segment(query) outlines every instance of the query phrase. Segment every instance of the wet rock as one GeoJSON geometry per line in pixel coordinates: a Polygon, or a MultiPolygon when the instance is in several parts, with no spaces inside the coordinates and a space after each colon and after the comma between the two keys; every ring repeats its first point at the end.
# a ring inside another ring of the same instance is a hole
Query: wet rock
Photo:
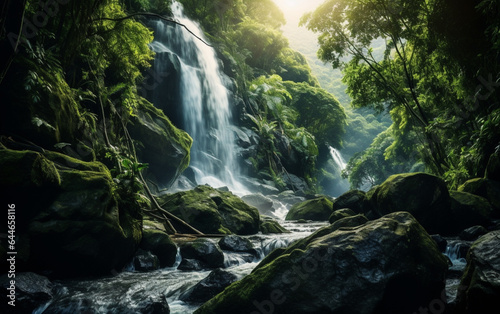
{"type": "Polygon", "coordinates": [[[6,275],[0,276],[0,286],[2,289],[0,309],[0,312],[5,313],[32,313],[37,308],[49,301],[53,298],[53,285],[46,277],[30,272],[23,273],[17,273],[15,278],[10,278],[6,275]],[[11,290],[15,292],[14,307],[7,302],[11,302],[14,300],[9,297],[11,294],[11,290]],[[11,280],[15,281],[13,286],[11,280]],[[15,289],[11,289],[14,285],[15,289]]]}
{"type": "Polygon", "coordinates": [[[285,220],[296,220],[303,219],[317,221],[327,221],[332,213],[332,204],[331,200],[326,196],[321,197],[295,204],[296,205],[292,206],[286,216],[285,220]]]}
{"type": "Polygon", "coordinates": [[[333,205],[332,207],[334,211],[345,208],[349,208],[357,214],[364,214],[368,213],[371,209],[369,202],[367,200],[365,192],[358,190],[351,190],[341,195],[333,201],[333,205]]]}
{"type": "Polygon", "coordinates": [[[160,267],[170,267],[174,265],[176,259],[177,251],[177,247],[170,238],[169,235],[162,231],[154,229],[146,229],[146,227],[143,231],[143,237],[140,246],[143,250],[149,251],[158,257],[160,265],[160,267]]]}
{"type": "Polygon", "coordinates": [[[305,180],[302,178],[296,175],[292,174],[287,174],[282,176],[283,181],[286,185],[287,188],[296,191],[305,191],[309,188],[305,180]]]}
{"type": "Polygon", "coordinates": [[[298,241],[282,251],[278,258],[268,261],[264,260],[251,274],[236,282],[200,307],[195,314],[214,313],[220,314],[264,311],[275,313],[412,313],[436,300],[442,303],[441,299],[447,267],[447,261],[425,230],[409,213],[399,212],[353,227],[348,226],[350,222],[355,222],[358,216],[346,218],[319,230],[307,238],[298,241]]]}
{"type": "Polygon", "coordinates": [[[488,230],[482,226],[473,226],[462,231],[459,236],[461,240],[469,241],[473,241],[480,237],[480,236],[484,235],[488,233],[488,230]]]}
{"type": "Polygon", "coordinates": [[[329,222],[332,223],[343,218],[354,216],[357,214],[352,210],[348,208],[342,208],[344,209],[339,209],[334,211],[329,218],[329,222]]]}
{"type": "Polygon", "coordinates": [[[278,222],[273,219],[269,217],[261,216],[260,227],[260,232],[263,234],[273,234],[288,233],[290,232],[283,227],[278,223],[278,222]]]}
{"type": "Polygon", "coordinates": [[[448,241],[440,235],[438,234],[434,234],[436,235],[431,235],[431,237],[435,242],[440,250],[440,251],[444,253],[445,252],[447,247],[448,241]]]}
{"type": "MultiPolygon", "coordinates": [[[[231,234],[231,233],[243,235],[254,234],[259,231],[259,226],[260,216],[258,210],[254,207],[249,205],[230,192],[226,192],[215,189],[208,186],[198,186],[195,189],[164,196],[161,199],[164,208],[185,221],[202,232],[209,234],[231,234]]],[[[180,233],[184,230],[178,230],[180,233]]]]}
{"type": "Polygon", "coordinates": [[[158,257],[154,255],[150,252],[139,249],[133,259],[133,263],[135,270],[140,271],[150,271],[158,269],[160,265],[158,257]]]}
{"type": "Polygon", "coordinates": [[[472,246],[467,257],[467,266],[458,291],[457,298],[457,308],[459,313],[464,314],[474,314],[478,313],[485,314],[494,314],[498,313],[498,302],[500,295],[500,231],[493,231],[479,238],[472,246]]]}
{"type": "Polygon", "coordinates": [[[143,314],[168,314],[170,313],[170,309],[167,301],[165,297],[166,296],[160,295],[162,296],[154,296],[152,297],[150,296],[145,300],[140,303],[137,309],[135,309],[135,312],[143,314]]]}
{"type": "Polygon", "coordinates": [[[198,239],[192,242],[187,242],[180,245],[180,253],[183,259],[193,259],[198,260],[206,264],[210,268],[216,268],[223,267],[224,263],[224,256],[222,251],[216,244],[211,241],[207,239],[198,239]]]}
{"type": "Polygon", "coordinates": [[[206,264],[198,260],[193,259],[183,258],[181,262],[178,267],[178,270],[187,271],[197,271],[204,270],[208,268],[210,268],[206,264]]]}
{"type": "Polygon", "coordinates": [[[207,301],[216,295],[221,292],[228,286],[237,280],[236,275],[224,270],[218,269],[214,269],[206,278],[202,280],[194,286],[182,294],[179,299],[186,302],[197,303],[202,303],[207,301]]]}
{"type": "Polygon", "coordinates": [[[236,252],[244,252],[251,253],[255,254],[256,252],[254,247],[252,243],[246,238],[241,237],[236,235],[229,235],[219,240],[218,244],[221,249],[224,250],[236,252]]]}
{"type": "MultiPolygon", "coordinates": [[[[192,143],[192,139],[186,132],[176,128],[161,110],[157,109],[150,102],[143,101],[138,103],[138,110],[131,116],[131,120],[128,126],[129,131],[134,140],[138,141],[143,145],[136,145],[138,158],[142,163],[148,163],[148,171],[155,176],[159,182],[169,184],[189,165],[189,153],[192,143]]],[[[163,101],[156,103],[165,103],[164,99],[163,101]]]]}
{"type": "Polygon", "coordinates": [[[422,225],[429,233],[436,233],[447,235],[454,232],[450,227],[450,196],[445,183],[441,178],[424,173],[410,173],[406,174],[399,174],[390,176],[386,181],[367,193],[369,200],[377,214],[381,216],[394,212],[401,211],[406,211],[412,214],[422,225]]]}
{"type": "Polygon", "coordinates": [[[494,216],[494,210],[486,199],[480,196],[465,192],[454,191],[450,191],[451,201],[451,213],[449,218],[450,228],[457,233],[464,229],[477,225],[487,226],[491,224],[491,221],[494,216]]]}
{"type": "Polygon", "coordinates": [[[241,198],[245,203],[258,209],[258,210],[261,215],[274,216],[274,205],[273,200],[259,193],[257,194],[252,194],[246,195],[241,198]]]}

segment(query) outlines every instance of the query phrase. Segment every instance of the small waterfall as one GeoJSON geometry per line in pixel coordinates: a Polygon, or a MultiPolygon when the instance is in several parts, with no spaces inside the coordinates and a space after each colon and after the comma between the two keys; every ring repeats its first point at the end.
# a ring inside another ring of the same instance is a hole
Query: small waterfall
{"type": "Polygon", "coordinates": [[[154,21],[155,39],[151,47],[157,54],[154,71],[158,77],[168,80],[173,68],[179,73],[179,77],[172,80],[170,88],[179,90],[154,92],[166,96],[161,99],[154,96],[153,101],[158,108],[165,108],[162,102],[169,101],[175,103],[170,105],[169,114],[193,139],[190,165],[194,171],[197,184],[208,184],[214,187],[228,186],[234,193],[247,190],[238,182],[240,172],[236,157],[234,133],[232,129],[229,93],[223,81],[214,49],[205,43],[204,35],[198,24],[190,20],[184,15],[182,5],[174,0],[171,7],[174,18],[185,27],[160,20],[154,21]]]}
{"type": "Polygon", "coordinates": [[[344,170],[346,168],[347,164],[342,156],[338,150],[330,146],[329,148],[330,150],[330,154],[333,160],[338,167],[340,171],[344,170]]]}

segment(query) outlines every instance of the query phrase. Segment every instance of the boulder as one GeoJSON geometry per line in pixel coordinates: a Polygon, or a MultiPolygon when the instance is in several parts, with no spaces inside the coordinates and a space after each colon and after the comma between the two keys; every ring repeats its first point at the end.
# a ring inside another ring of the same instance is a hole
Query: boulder
{"type": "Polygon", "coordinates": [[[148,173],[154,175],[159,183],[168,184],[172,183],[179,175],[182,171],[188,167],[190,158],[189,154],[192,143],[192,139],[186,132],[176,128],[163,112],[155,107],[150,103],[145,100],[139,103],[138,108],[134,115],[131,115],[128,129],[134,140],[138,141],[143,145],[136,145],[137,149],[137,156],[141,163],[148,163],[148,173]]]}
{"type": "Polygon", "coordinates": [[[53,298],[53,286],[49,279],[43,276],[29,272],[24,272],[22,273],[17,273],[15,278],[9,278],[6,274],[0,277],[0,286],[2,289],[0,309],[0,312],[5,313],[31,313],[36,309],[49,301],[53,298]],[[12,299],[8,297],[11,293],[11,291],[15,291],[15,297],[14,306],[8,304],[12,299]],[[14,285],[11,284],[11,280],[15,281],[14,285]],[[15,286],[14,290],[11,290],[12,286],[15,286]]]}
{"type": "Polygon", "coordinates": [[[486,234],[489,232],[488,231],[485,227],[481,226],[474,226],[464,230],[460,233],[459,238],[466,241],[474,241],[481,236],[486,234]]]}
{"type": "Polygon", "coordinates": [[[159,258],[160,267],[169,267],[173,266],[176,260],[177,251],[177,247],[170,238],[168,234],[163,231],[158,230],[154,229],[146,229],[146,227],[143,231],[143,237],[140,246],[143,250],[149,251],[153,254],[159,258]]]}
{"type": "Polygon", "coordinates": [[[197,303],[202,303],[207,301],[216,295],[221,292],[228,286],[237,280],[236,275],[224,270],[219,268],[214,270],[204,279],[180,295],[179,299],[186,302],[197,303]]]}
{"type": "Polygon", "coordinates": [[[500,182],[482,178],[477,178],[466,181],[462,186],[457,189],[461,192],[466,192],[477,195],[483,197],[488,200],[491,205],[495,211],[494,215],[496,218],[500,218],[500,182]]]}
{"type": "Polygon", "coordinates": [[[450,231],[457,234],[462,230],[477,225],[489,226],[491,224],[491,220],[494,216],[494,210],[486,199],[480,196],[465,192],[454,191],[450,191],[451,201],[451,210],[449,223],[450,225],[450,231]]]}
{"type": "Polygon", "coordinates": [[[259,229],[262,234],[273,234],[288,233],[290,232],[283,227],[278,223],[278,222],[273,219],[269,217],[261,216],[260,225],[259,229]]]}
{"type": "Polygon", "coordinates": [[[298,203],[292,206],[286,216],[285,220],[296,220],[303,219],[317,221],[327,221],[332,213],[332,201],[327,197],[324,196],[298,203]]]}
{"type": "Polygon", "coordinates": [[[180,263],[177,269],[179,270],[186,271],[197,271],[204,270],[208,268],[209,268],[206,264],[198,260],[185,258],[180,263]]]}
{"type": "Polygon", "coordinates": [[[138,271],[150,271],[158,269],[160,266],[158,257],[148,251],[146,251],[139,249],[136,253],[133,259],[133,261],[134,269],[138,271]]]}
{"type": "Polygon", "coordinates": [[[256,193],[258,194],[251,194],[243,196],[241,198],[245,203],[258,209],[258,210],[261,215],[265,215],[274,217],[274,204],[273,200],[268,197],[265,196],[260,193],[256,193]]]}
{"type": "Polygon", "coordinates": [[[485,314],[494,314],[498,313],[498,302],[500,295],[500,230],[488,233],[477,240],[471,247],[467,256],[467,264],[464,275],[461,281],[457,296],[457,305],[458,313],[469,314],[474,314],[478,313],[485,314]]]}
{"type": "MultiPolygon", "coordinates": [[[[161,199],[164,208],[185,221],[202,232],[209,234],[231,234],[231,233],[243,235],[256,234],[259,230],[260,215],[257,209],[245,203],[241,199],[230,192],[226,192],[212,188],[208,186],[199,186],[192,190],[180,192],[168,195],[164,195],[161,199]]],[[[182,229],[177,231],[182,233],[182,229]]]]}
{"type": "Polygon", "coordinates": [[[332,223],[333,223],[338,220],[348,217],[355,216],[356,214],[354,211],[348,208],[342,208],[344,209],[339,209],[334,211],[329,218],[329,222],[332,223]]]}
{"type": "Polygon", "coordinates": [[[436,235],[431,235],[431,237],[435,242],[440,250],[440,251],[444,253],[446,250],[448,243],[448,241],[440,235],[438,234],[434,234],[436,235]]]}
{"type": "Polygon", "coordinates": [[[228,235],[219,240],[218,244],[221,249],[224,250],[236,252],[244,252],[256,254],[255,248],[249,239],[245,238],[235,235],[228,235]]]}
{"type": "Polygon", "coordinates": [[[180,253],[183,259],[193,259],[201,261],[209,267],[214,268],[223,267],[224,263],[224,257],[223,253],[219,247],[209,239],[198,239],[194,241],[182,243],[180,246],[180,253]]]}
{"type": "Polygon", "coordinates": [[[425,230],[409,213],[399,212],[388,215],[377,220],[358,225],[359,216],[345,218],[319,230],[308,237],[293,244],[280,252],[279,256],[270,261],[263,260],[251,274],[234,283],[195,311],[196,314],[215,313],[221,314],[238,313],[376,313],[412,313],[439,302],[441,308],[445,306],[441,298],[447,267],[447,261],[425,230]]]}
{"type": "Polygon", "coordinates": [[[408,173],[406,174],[399,174],[390,176],[387,180],[375,188],[367,194],[375,212],[381,216],[394,212],[401,211],[406,211],[412,214],[422,225],[429,233],[437,233],[445,235],[450,233],[449,227],[450,211],[450,196],[446,184],[441,178],[425,173],[408,173]]]}
{"type": "Polygon", "coordinates": [[[131,259],[142,237],[142,211],[139,203],[126,201],[118,197],[119,192],[111,177],[109,170],[100,162],[84,162],[56,152],[46,151],[42,154],[28,151],[14,151],[3,148],[0,157],[1,185],[10,184],[6,190],[17,208],[16,223],[17,247],[21,249],[18,256],[17,266],[25,269],[51,272],[55,275],[78,276],[108,274],[113,270],[119,270],[131,259]]]}
{"type": "Polygon", "coordinates": [[[349,208],[357,214],[365,214],[371,210],[369,202],[367,200],[365,192],[358,190],[351,190],[341,195],[333,201],[333,205],[332,207],[334,211],[345,208],[349,208]]]}
{"type": "Polygon", "coordinates": [[[495,153],[490,156],[486,169],[484,178],[500,182],[500,153],[495,153]]]}

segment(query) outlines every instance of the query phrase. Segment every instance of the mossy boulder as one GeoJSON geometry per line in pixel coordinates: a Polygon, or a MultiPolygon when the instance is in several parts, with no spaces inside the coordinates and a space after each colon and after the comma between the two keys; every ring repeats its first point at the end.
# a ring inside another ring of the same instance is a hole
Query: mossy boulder
{"type": "Polygon", "coordinates": [[[354,211],[348,208],[342,208],[344,209],[339,209],[334,211],[329,218],[329,222],[331,223],[335,223],[334,222],[347,217],[355,216],[356,214],[354,211]]]}
{"type": "Polygon", "coordinates": [[[491,224],[491,220],[494,216],[494,211],[489,202],[485,198],[466,192],[450,191],[451,201],[451,211],[449,225],[449,232],[457,234],[464,229],[477,225],[482,225],[486,227],[491,224]]]}
{"type": "Polygon", "coordinates": [[[498,302],[500,295],[500,229],[489,233],[478,239],[471,247],[467,255],[467,264],[464,275],[461,280],[460,287],[457,296],[457,312],[463,314],[473,314],[478,313],[491,314],[498,313],[498,302]]]}
{"type": "Polygon", "coordinates": [[[160,267],[169,267],[173,266],[176,260],[177,251],[177,247],[166,232],[159,230],[145,227],[143,230],[143,236],[141,241],[140,246],[143,250],[149,251],[158,257],[160,265],[160,267]]]}
{"type": "Polygon", "coordinates": [[[287,230],[276,221],[273,219],[269,217],[261,216],[260,224],[259,227],[259,231],[263,234],[274,234],[289,233],[289,231],[287,230]]]}
{"type": "Polygon", "coordinates": [[[256,234],[259,230],[260,215],[257,209],[245,203],[241,199],[230,192],[221,191],[207,186],[199,186],[192,190],[163,196],[161,200],[164,208],[185,221],[202,232],[209,234],[231,234],[231,233],[243,235],[256,234]]]}
{"type": "Polygon", "coordinates": [[[412,313],[426,307],[433,301],[441,299],[447,267],[447,261],[435,243],[413,216],[405,212],[399,212],[360,225],[354,223],[357,218],[351,216],[319,230],[310,236],[279,252],[272,261],[265,263],[265,260],[249,275],[234,283],[195,311],[196,314],[215,313],[221,314],[262,312],[271,313],[401,313],[412,313]],[[351,221],[355,226],[349,226],[351,221]]]}
{"type": "Polygon", "coordinates": [[[400,211],[406,211],[412,214],[422,225],[430,233],[446,234],[449,226],[450,212],[450,197],[449,192],[445,183],[442,179],[436,176],[424,173],[408,173],[406,174],[398,174],[390,176],[387,180],[367,193],[368,199],[375,211],[380,217],[390,213],[400,211]]]}
{"type": "Polygon", "coordinates": [[[495,153],[490,156],[486,169],[484,178],[500,182],[500,153],[495,153]]]}
{"type": "Polygon", "coordinates": [[[208,301],[208,300],[224,290],[229,285],[237,280],[237,276],[227,271],[220,269],[214,269],[208,276],[186,291],[180,295],[179,299],[186,302],[197,303],[199,304],[208,301]]]}
{"type": "Polygon", "coordinates": [[[457,189],[461,192],[466,192],[477,195],[483,197],[488,200],[491,205],[495,210],[495,217],[500,218],[500,182],[482,178],[477,178],[466,181],[462,186],[457,189]]]}
{"type": "Polygon", "coordinates": [[[9,203],[16,203],[16,232],[19,237],[18,247],[23,249],[18,262],[19,269],[51,272],[55,275],[80,276],[85,275],[108,274],[113,270],[120,270],[133,255],[142,237],[142,223],[141,208],[136,204],[123,202],[118,199],[115,185],[107,168],[99,162],[84,162],[58,153],[47,151],[43,154],[29,151],[15,151],[1,148],[0,155],[2,186],[12,199],[9,203]]]}
{"type": "Polygon", "coordinates": [[[325,221],[329,218],[332,213],[332,202],[329,198],[325,196],[320,197],[316,198],[299,203],[292,206],[286,216],[285,220],[296,220],[303,219],[317,221],[325,221]]]}
{"type": "Polygon", "coordinates": [[[368,213],[371,209],[370,204],[367,199],[365,191],[355,190],[351,190],[341,195],[333,201],[333,205],[332,207],[334,211],[345,208],[349,208],[357,214],[364,214],[368,213]]]}
{"type": "Polygon", "coordinates": [[[205,265],[210,268],[218,268],[224,266],[224,256],[222,251],[219,246],[215,243],[208,239],[198,239],[194,241],[182,243],[180,246],[180,253],[183,259],[187,259],[201,261],[205,265]]]}
{"type": "Polygon", "coordinates": [[[245,238],[235,235],[228,235],[219,240],[218,244],[221,249],[229,251],[238,252],[244,252],[256,254],[256,251],[253,245],[249,239],[245,238]]]}
{"type": "Polygon", "coordinates": [[[190,150],[192,143],[191,137],[185,132],[175,127],[162,111],[156,108],[150,103],[144,100],[140,104],[135,114],[131,116],[131,121],[128,127],[130,133],[134,140],[139,141],[142,145],[136,145],[138,158],[142,163],[148,163],[148,174],[154,175],[159,182],[168,184],[174,181],[182,171],[188,167],[190,159],[190,150]]]}

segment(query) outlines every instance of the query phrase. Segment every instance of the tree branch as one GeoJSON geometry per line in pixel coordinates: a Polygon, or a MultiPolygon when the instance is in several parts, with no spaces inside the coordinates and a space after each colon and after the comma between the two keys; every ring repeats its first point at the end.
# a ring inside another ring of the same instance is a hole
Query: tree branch
{"type": "Polygon", "coordinates": [[[197,35],[192,31],[185,25],[173,19],[165,17],[161,15],[155,13],[147,12],[137,12],[139,13],[135,13],[119,18],[111,18],[103,17],[95,20],[93,21],[102,20],[106,20],[119,22],[132,18],[136,16],[142,16],[155,17],[160,19],[166,21],[176,24],[183,27],[191,34],[206,45],[210,47],[214,47],[208,43],[202,38],[197,35]]]}

